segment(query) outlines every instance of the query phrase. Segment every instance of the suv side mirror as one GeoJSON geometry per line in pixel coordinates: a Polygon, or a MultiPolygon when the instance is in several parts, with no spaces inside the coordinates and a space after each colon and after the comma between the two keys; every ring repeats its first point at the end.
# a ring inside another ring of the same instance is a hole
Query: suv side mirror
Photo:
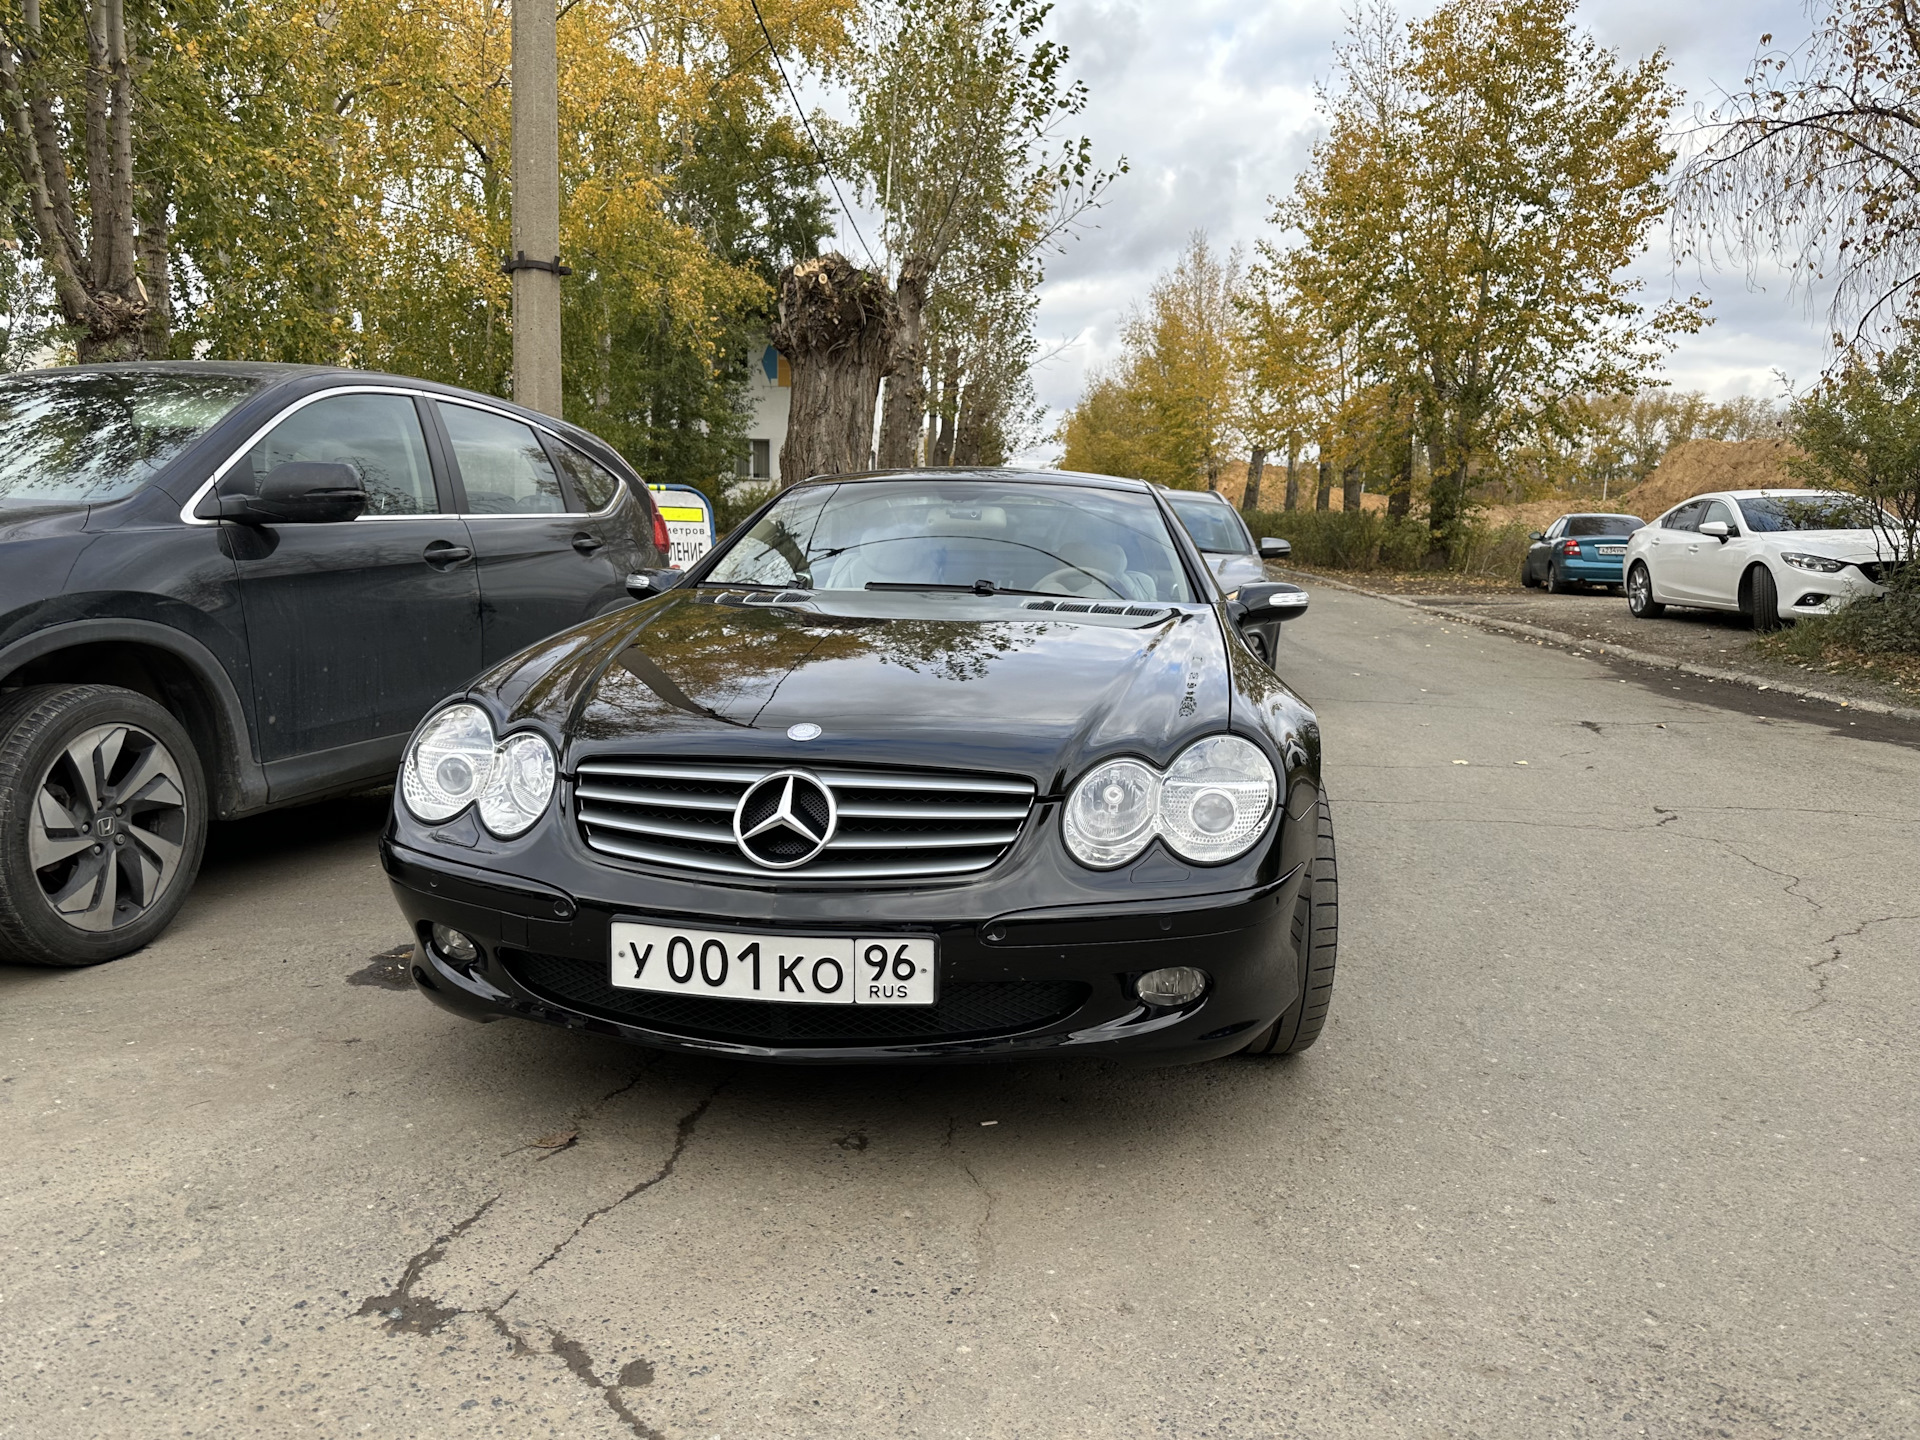
{"type": "Polygon", "coordinates": [[[1285,560],[1291,557],[1291,546],[1288,540],[1271,537],[1263,537],[1259,543],[1259,556],[1264,560],[1285,560]]]}
{"type": "Polygon", "coordinates": [[[257,490],[250,485],[251,476],[237,472],[223,480],[218,488],[218,518],[253,525],[273,525],[295,523],[336,523],[354,520],[365,510],[369,498],[359,475],[351,465],[334,462],[293,461],[280,464],[259,481],[257,490]]]}
{"type": "Polygon", "coordinates": [[[1725,521],[1705,521],[1697,528],[1700,534],[1716,539],[1724,543],[1731,538],[1732,533],[1731,528],[1725,521]]]}
{"type": "Polygon", "coordinates": [[[626,577],[625,588],[629,596],[635,600],[645,600],[673,589],[684,579],[684,572],[672,569],[635,571],[626,577]]]}

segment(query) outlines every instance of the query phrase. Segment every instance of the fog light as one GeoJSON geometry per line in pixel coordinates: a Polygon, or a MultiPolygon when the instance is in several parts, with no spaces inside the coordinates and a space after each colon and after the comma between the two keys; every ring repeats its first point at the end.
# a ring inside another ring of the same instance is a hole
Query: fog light
{"type": "Polygon", "coordinates": [[[473,940],[463,933],[444,925],[434,924],[431,930],[432,943],[437,951],[445,958],[461,965],[472,964],[478,957],[478,948],[473,940]]]}
{"type": "Polygon", "coordinates": [[[1176,966],[1156,970],[1143,975],[1136,983],[1136,993],[1143,1002],[1157,1007],[1176,1008],[1192,1002],[1203,994],[1208,984],[1207,973],[1194,967],[1176,966]]]}

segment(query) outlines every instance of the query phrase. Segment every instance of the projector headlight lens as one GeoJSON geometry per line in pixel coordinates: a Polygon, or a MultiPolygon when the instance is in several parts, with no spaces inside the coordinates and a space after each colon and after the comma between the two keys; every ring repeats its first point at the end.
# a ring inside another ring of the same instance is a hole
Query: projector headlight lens
{"type": "Polygon", "coordinates": [[[485,712],[470,704],[457,704],[441,711],[423,726],[409,747],[402,769],[401,791],[408,810],[424,822],[438,823],[451,819],[480,797],[491,776],[494,760],[494,734],[485,712]]]}
{"type": "Polygon", "coordinates": [[[1159,832],[1177,854],[1196,863],[1217,863],[1244,853],[1265,831],[1273,813],[1277,789],[1273,767],[1259,747],[1235,735],[1217,735],[1196,742],[1178,757],[1162,783],[1159,811],[1159,832]]]}

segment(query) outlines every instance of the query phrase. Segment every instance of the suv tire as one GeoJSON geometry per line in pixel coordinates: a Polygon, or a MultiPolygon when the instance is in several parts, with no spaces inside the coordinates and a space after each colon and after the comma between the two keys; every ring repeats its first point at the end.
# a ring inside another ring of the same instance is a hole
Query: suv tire
{"type": "Polygon", "coordinates": [[[1298,899],[1290,932],[1298,967],[1299,999],[1270,1026],[1263,1030],[1240,1053],[1250,1055],[1278,1055],[1298,1053],[1312,1046],[1324,1027],[1332,998],[1338,943],[1338,879],[1333,830],[1328,797],[1322,787],[1316,809],[1316,854],[1298,899]]]}
{"type": "Polygon", "coordinates": [[[107,685],[33,686],[0,699],[0,960],[74,968],[115,959],[145,946],[163,930],[182,906],[197,874],[206,835],[208,801],[198,754],[180,723],[156,702],[132,690],[107,685]]]}

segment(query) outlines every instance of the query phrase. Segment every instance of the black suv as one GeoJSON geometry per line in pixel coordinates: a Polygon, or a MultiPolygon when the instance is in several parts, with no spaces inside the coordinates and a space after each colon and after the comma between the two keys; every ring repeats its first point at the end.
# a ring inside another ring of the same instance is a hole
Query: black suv
{"type": "Polygon", "coordinates": [[[569,625],[628,602],[626,576],[665,564],[666,530],[645,487],[611,448],[578,428],[481,395],[401,377],[328,368],[183,362],[56,369],[0,377],[0,959],[76,966],[116,958],[152,940],[182,904],[197,868],[207,823],[389,781],[410,731],[428,708],[488,666],[569,625]]]}

